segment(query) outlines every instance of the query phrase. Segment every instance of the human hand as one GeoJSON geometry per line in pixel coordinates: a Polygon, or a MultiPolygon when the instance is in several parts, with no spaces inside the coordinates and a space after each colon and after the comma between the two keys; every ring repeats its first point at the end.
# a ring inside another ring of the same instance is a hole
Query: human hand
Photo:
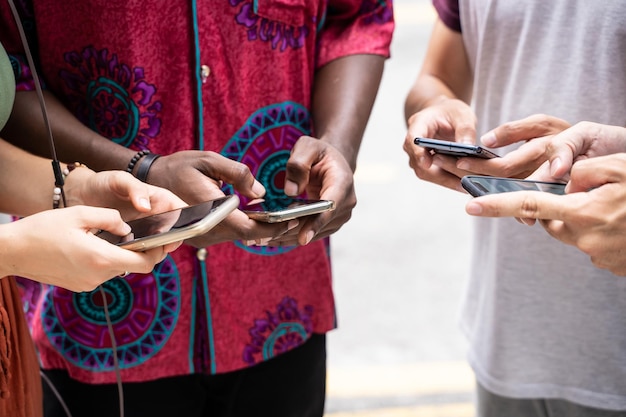
{"type": "MultiPolygon", "coordinates": [[[[221,186],[225,183],[230,184],[242,195],[252,199],[260,198],[265,195],[265,188],[254,177],[246,165],[227,158],[215,152],[195,151],[182,151],[166,156],[162,156],[154,162],[147,178],[150,183],[169,189],[190,204],[194,204],[224,196],[221,186]]],[[[266,242],[272,238],[277,237],[298,225],[297,221],[278,224],[264,224],[250,219],[241,210],[235,210],[224,220],[206,234],[186,241],[186,243],[196,247],[204,247],[218,243],[236,240],[241,240],[247,243],[256,242],[266,242]]]]}
{"type": "MultiPolygon", "coordinates": [[[[156,264],[163,260],[167,253],[167,247],[160,247],[144,252],[134,252],[122,249],[94,235],[93,230],[105,230],[111,233],[122,236],[130,233],[130,228],[122,219],[118,211],[112,209],[80,206],[46,211],[25,217],[17,221],[0,226],[0,237],[7,240],[2,253],[2,276],[15,275],[26,277],[47,284],[58,286],[73,291],[91,291],[102,283],[125,272],[149,273],[156,264]]],[[[171,249],[178,245],[170,245],[171,249]]]]}
{"type": "Polygon", "coordinates": [[[409,164],[419,178],[453,189],[464,192],[460,184],[460,178],[471,173],[456,168],[456,157],[440,155],[433,155],[426,149],[414,144],[414,138],[419,137],[427,137],[464,143],[474,144],[476,133],[476,118],[469,105],[460,100],[444,98],[432,105],[412,115],[408,121],[408,130],[404,143],[403,148],[409,157],[409,164]]]}
{"type": "Polygon", "coordinates": [[[626,258],[623,253],[626,241],[626,154],[620,153],[579,161],[572,166],[570,181],[566,188],[567,194],[562,196],[534,191],[524,191],[489,195],[473,199],[467,203],[466,210],[468,214],[487,217],[514,217],[525,219],[524,223],[533,224],[537,218],[549,234],[567,244],[574,245],[590,257],[595,266],[609,270],[617,275],[626,276],[626,258]]]}
{"type": "Polygon", "coordinates": [[[83,205],[114,208],[122,213],[122,217],[127,220],[135,218],[143,214],[155,214],[186,206],[185,202],[168,190],[141,182],[130,174],[122,171],[104,171],[96,173],[87,168],[76,168],[66,177],[65,190],[68,206],[83,205]]]}
{"type": "Polygon", "coordinates": [[[555,136],[553,140],[549,143],[546,151],[549,162],[549,172],[543,175],[544,178],[563,178],[568,174],[573,164],[581,160],[615,153],[626,152],[626,128],[618,126],[612,126],[589,122],[580,122],[572,127],[555,136]]]}
{"type": "Polygon", "coordinates": [[[349,164],[342,154],[333,146],[326,141],[308,136],[302,136],[296,143],[287,162],[286,171],[285,194],[294,197],[306,192],[307,198],[330,200],[335,201],[335,209],[320,214],[299,218],[300,223],[298,227],[267,243],[270,247],[280,245],[284,246],[305,245],[311,242],[328,236],[340,229],[351,217],[352,210],[356,204],[356,196],[354,188],[353,174],[349,164]]]}
{"type": "Polygon", "coordinates": [[[515,150],[501,157],[485,161],[467,157],[461,158],[454,164],[457,168],[483,175],[514,178],[526,178],[542,166],[548,157],[548,149],[556,135],[569,127],[569,123],[564,120],[551,116],[536,114],[520,120],[504,123],[481,137],[481,144],[490,148],[499,148],[517,143],[525,142],[515,150]]]}

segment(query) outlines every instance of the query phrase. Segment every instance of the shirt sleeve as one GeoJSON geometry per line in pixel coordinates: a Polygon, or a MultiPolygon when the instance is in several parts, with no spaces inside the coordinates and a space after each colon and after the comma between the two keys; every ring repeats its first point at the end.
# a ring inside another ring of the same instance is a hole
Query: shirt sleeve
{"type": "Polygon", "coordinates": [[[390,57],[390,47],[394,26],[392,0],[354,0],[352,1],[330,1],[326,14],[319,33],[316,67],[320,67],[335,59],[356,54],[371,54],[380,55],[386,58],[390,57]],[[342,7],[332,7],[337,3],[342,3],[342,7]]]}
{"type": "Polygon", "coordinates": [[[450,29],[457,32],[461,33],[461,25],[459,11],[459,5],[458,0],[433,0],[433,5],[443,23],[450,29]]]}

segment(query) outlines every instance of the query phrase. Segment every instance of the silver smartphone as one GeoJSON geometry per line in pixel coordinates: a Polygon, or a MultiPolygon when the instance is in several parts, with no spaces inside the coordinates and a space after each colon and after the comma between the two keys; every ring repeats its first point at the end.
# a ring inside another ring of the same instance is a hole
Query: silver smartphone
{"type": "Polygon", "coordinates": [[[539,191],[562,195],[565,194],[565,184],[563,183],[526,180],[510,178],[506,178],[486,176],[471,175],[462,177],[461,182],[463,187],[471,195],[476,197],[488,194],[521,191],[539,191]]]}
{"type": "Polygon", "coordinates": [[[497,154],[485,148],[480,146],[441,140],[437,139],[419,137],[414,139],[414,143],[427,149],[434,153],[438,153],[448,155],[459,157],[476,157],[485,159],[489,159],[499,157],[497,154]]]}
{"type": "Polygon", "coordinates": [[[135,251],[143,251],[198,236],[206,233],[218,224],[234,210],[239,206],[239,198],[235,195],[229,195],[222,198],[217,199],[129,221],[127,223],[131,228],[131,232],[125,236],[118,236],[105,231],[98,232],[98,236],[122,248],[135,251]]]}
{"type": "Polygon", "coordinates": [[[299,217],[317,214],[334,209],[335,205],[334,201],[326,200],[315,200],[297,199],[287,197],[283,198],[268,199],[260,202],[239,207],[250,218],[259,221],[270,223],[282,222],[294,219],[299,217]]]}

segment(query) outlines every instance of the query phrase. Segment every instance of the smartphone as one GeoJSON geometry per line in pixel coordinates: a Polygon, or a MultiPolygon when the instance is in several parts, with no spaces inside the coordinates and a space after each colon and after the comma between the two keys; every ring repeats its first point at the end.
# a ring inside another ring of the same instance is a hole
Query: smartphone
{"type": "Polygon", "coordinates": [[[460,157],[476,157],[485,159],[489,159],[499,157],[497,154],[480,146],[435,139],[418,137],[414,139],[414,143],[419,146],[421,146],[430,150],[434,153],[438,153],[448,155],[460,157]]]}
{"type": "Polygon", "coordinates": [[[136,251],[143,251],[171,243],[180,241],[204,234],[213,228],[239,206],[239,198],[235,195],[229,195],[222,198],[217,199],[129,221],[127,223],[131,228],[131,232],[125,236],[118,236],[106,231],[99,232],[97,236],[125,249],[136,251]]]}
{"type": "Polygon", "coordinates": [[[542,191],[561,195],[565,194],[565,183],[524,180],[519,179],[469,175],[462,178],[461,183],[463,187],[470,194],[475,197],[489,194],[520,191],[542,191]]]}
{"type": "Polygon", "coordinates": [[[247,214],[249,218],[259,221],[270,223],[281,222],[291,220],[296,218],[320,213],[334,209],[335,205],[334,201],[328,200],[310,200],[285,197],[279,198],[269,199],[242,206],[240,210],[247,214]]]}

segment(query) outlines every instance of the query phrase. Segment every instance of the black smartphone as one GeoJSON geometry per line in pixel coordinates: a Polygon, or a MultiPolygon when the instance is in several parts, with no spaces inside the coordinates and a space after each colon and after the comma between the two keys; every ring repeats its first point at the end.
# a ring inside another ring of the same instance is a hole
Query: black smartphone
{"type": "Polygon", "coordinates": [[[563,183],[526,180],[510,178],[506,178],[485,176],[470,175],[462,177],[461,182],[463,187],[470,194],[475,197],[489,194],[520,191],[539,191],[562,195],[565,194],[565,184],[563,183]]]}
{"type": "Polygon", "coordinates": [[[270,223],[282,222],[294,219],[299,217],[317,214],[334,209],[335,206],[334,201],[326,200],[312,200],[285,197],[281,198],[266,199],[260,202],[251,202],[254,203],[241,206],[240,210],[247,214],[249,218],[259,221],[270,223]]]}
{"type": "Polygon", "coordinates": [[[485,148],[480,146],[441,140],[437,139],[419,137],[414,139],[414,143],[419,146],[429,149],[433,153],[437,153],[459,157],[476,157],[485,159],[489,159],[499,157],[497,154],[485,148]]]}
{"type": "Polygon", "coordinates": [[[128,221],[127,223],[131,228],[131,232],[125,236],[118,236],[106,231],[101,231],[96,235],[106,240],[125,249],[136,251],[143,251],[171,243],[180,241],[204,234],[214,227],[239,206],[239,198],[235,195],[229,195],[224,197],[185,207],[128,221]]]}

